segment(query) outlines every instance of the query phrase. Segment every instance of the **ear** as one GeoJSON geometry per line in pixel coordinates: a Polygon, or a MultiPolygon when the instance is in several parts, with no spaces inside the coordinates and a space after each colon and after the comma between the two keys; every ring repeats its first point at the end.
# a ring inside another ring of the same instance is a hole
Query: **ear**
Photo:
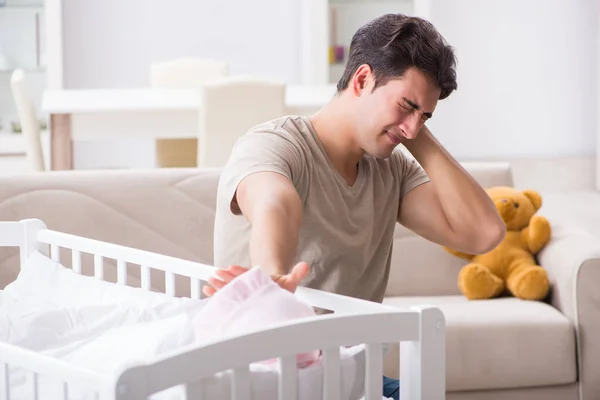
{"type": "Polygon", "coordinates": [[[368,64],[361,64],[357,69],[353,76],[351,83],[352,87],[352,91],[356,96],[360,96],[366,89],[370,84],[370,80],[372,80],[373,76],[371,68],[368,64]]]}
{"type": "Polygon", "coordinates": [[[542,204],[542,200],[541,195],[537,192],[533,190],[529,189],[527,189],[522,192],[532,203],[533,204],[536,211],[540,209],[542,204]]]}

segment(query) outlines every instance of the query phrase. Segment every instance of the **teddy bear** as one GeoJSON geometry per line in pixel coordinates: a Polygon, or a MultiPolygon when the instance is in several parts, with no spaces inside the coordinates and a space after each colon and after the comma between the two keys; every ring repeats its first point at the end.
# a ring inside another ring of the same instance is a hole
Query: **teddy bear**
{"type": "Polygon", "coordinates": [[[443,249],[456,256],[471,261],[461,269],[458,278],[458,287],[465,297],[471,300],[493,298],[507,292],[518,298],[526,300],[542,300],[547,296],[550,284],[546,270],[536,263],[535,256],[551,239],[551,227],[547,219],[536,213],[542,205],[542,199],[539,193],[533,190],[520,191],[510,187],[498,186],[485,190],[493,201],[506,226],[506,234],[502,242],[488,253],[477,255],[466,254],[446,247],[443,249]]]}

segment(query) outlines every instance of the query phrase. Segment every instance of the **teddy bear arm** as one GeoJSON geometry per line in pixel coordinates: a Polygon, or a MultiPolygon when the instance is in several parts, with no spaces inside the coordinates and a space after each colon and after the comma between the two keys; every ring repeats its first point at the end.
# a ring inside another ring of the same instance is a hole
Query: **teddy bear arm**
{"type": "Polygon", "coordinates": [[[533,254],[537,254],[549,241],[551,236],[551,230],[550,225],[546,218],[538,215],[533,217],[528,227],[523,229],[521,235],[521,241],[533,254]]]}

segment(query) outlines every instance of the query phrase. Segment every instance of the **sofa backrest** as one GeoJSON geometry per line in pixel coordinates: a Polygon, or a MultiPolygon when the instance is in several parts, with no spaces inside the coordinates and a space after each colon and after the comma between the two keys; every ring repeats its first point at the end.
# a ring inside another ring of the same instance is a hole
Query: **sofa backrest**
{"type": "MultiPolygon", "coordinates": [[[[14,176],[0,176],[0,221],[15,221],[28,218],[39,218],[52,229],[199,262],[213,264],[213,235],[216,193],[220,169],[184,169],[65,171],[37,173],[14,176]]],[[[388,292],[392,294],[451,294],[455,292],[459,262],[436,246],[417,236],[398,225],[395,236],[393,263],[388,292]]],[[[470,173],[484,186],[503,184],[513,185],[508,164],[464,164],[470,173]]],[[[0,248],[0,290],[15,279],[18,273],[18,251],[13,248],[0,248]]],[[[105,266],[105,278],[116,283],[116,271],[113,263],[107,262],[105,266]]],[[[84,256],[82,262],[83,272],[93,274],[93,258],[84,256]]],[[[132,268],[128,275],[133,284],[139,280],[139,269],[132,268]]],[[[61,263],[70,267],[70,252],[61,253],[61,263]]],[[[165,281],[153,277],[152,281],[161,291],[165,281]]],[[[178,294],[185,295],[189,291],[185,287],[178,294]]]]}
{"type": "MultiPolygon", "coordinates": [[[[213,244],[214,203],[220,169],[178,169],[127,170],[61,171],[0,177],[0,221],[39,218],[51,229],[212,265],[213,244]]],[[[0,288],[13,281],[18,273],[18,251],[13,248],[0,248],[0,288]]],[[[108,260],[105,264],[105,278],[116,283],[115,265],[108,260]]],[[[82,261],[82,272],[93,274],[93,258],[84,255],[82,261]]],[[[129,279],[134,283],[139,280],[139,268],[129,270],[129,279]]],[[[61,263],[70,267],[70,253],[66,250],[61,256],[61,263]]],[[[164,286],[164,279],[156,280],[153,275],[152,282],[160,291],[164,286]]],[[[181,295],[188,293],[187,288],[181,295]]]]}

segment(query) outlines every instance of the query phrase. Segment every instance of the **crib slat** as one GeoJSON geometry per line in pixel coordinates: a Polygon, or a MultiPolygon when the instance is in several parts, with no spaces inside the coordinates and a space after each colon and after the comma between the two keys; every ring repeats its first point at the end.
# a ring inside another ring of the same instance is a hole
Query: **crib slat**
{"type": "Polygon", "coordinates": [[[186,383],[185,387],[186,399],[189,400],[205,400],[203,386],[203,380],[198,380],[200,381],[186,383]]]}
{"type": "Polygon", "coordinates": [[[100,280],[104,280],[103,256],[96,254],[94,256],[94,276],[100,280]]]}
{"type": "Polygon", "coordinates": [[[167,295],[173,297],[175,296],[175,275],[171,272],[165,272],[165,290],[167,295]]]}
{"type": "Polygon", "coordinates": [[[251,394],[250,375],[248,366],[244,366],[233,370],[232,379],[232,390],[231,395],[233,400],[251,400],[251,394]]]}
{"type": "Polygon", "coordinates": [[[190,288],[191,298],[194,299],[200,299],[201,297],[201,282],[199,279],[195,278],[190,278],[190,288]]]}
{"type": "Polygon", "coordinates": [[[68,382],[64,382],[63,385],[63,398],[64,400],[68,400],[69,396],[68,382]]]}
{"type": "Polygon", "coordinates": [[[141,288],[149,291],[151,287],[151,271],[149,267],[142,264],[141,269],[141,288]]]}
{"type": "Polygon", "coordinates": [[[279,358],[280,367],[281,371],[280,375],[278,391],[278,400],[297,400],[297,363],[296,356],[293,355],[279,358]]]}
{"type": "Polygon", "coordinates": [[[127,283],[127,264],[125,261],[121,260],[117,260],[117,283],[122,285],[126,285],[127,283]]]}
{"type": "Polygon", "coordinates": [[[81,274],[81,255],[80,251],[76,250],[72,250],[72,267],[73,271],[79,274],[81,274]]]}
{"type": "Polygon", "coordinates": [[[4,394],[3,398],[7,399],[5,400],[10,400],[10,377],[9,364],[5,363],[2,363],[1,383],[2,383],[1,387],[4,388],[4,394]]]}
{"type": "Polygon", "coordinates": [[[367,344],[366,347],[365,381],[365,400],[380,400],[383,396],[383,353],[382,344],[367,344]]]}
{"type": "Polygon", "coordinates": [[[59,246],[55,244],[51,244],[51,259],[56,262],[60,262],[60,248],[59,246]]]}
{"type": "Polygon", "coordinates": [[[340,347],[337,347],[323,350],[324,372],[323,396],[324,400],[340,400],[341,396],[340,351],[340,347]]]}
{"type": "Polygon", "coordinates": [[[39,398],[38,385],[38,374],[34,372],[32,373],[33,397],[36,400],[40,399],[39,398]]]}

